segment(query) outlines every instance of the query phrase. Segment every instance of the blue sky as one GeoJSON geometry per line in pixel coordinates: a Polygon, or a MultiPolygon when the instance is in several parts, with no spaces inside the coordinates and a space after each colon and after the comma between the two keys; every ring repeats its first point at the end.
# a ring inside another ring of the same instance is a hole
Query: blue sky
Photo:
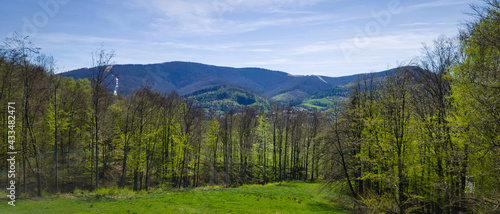
{"type": "Polygon", "coordinates": [[[3,0],[0,9],[0,39],[3,41],[14,32],[28,34],[33,42],[45,52],[54,56],[60,71],[91,66],[91,52],[103,44],[105,49],[115,50],[114,64],[145,64],[172,61],[187,61],[234,67],[257,67],[283,71],[296,75],[312,75],[339,76],[385,70],[409,62],[421,53],[422,43],[431,44],[433,39],[441,35],[453,36],[457,34],[460,24],[469,18],[464,12],[468,11],[470,3],[477,3],[481,1],[441,0],[433,1],[399,0],[197,0],[42,0],[3,0]]]}

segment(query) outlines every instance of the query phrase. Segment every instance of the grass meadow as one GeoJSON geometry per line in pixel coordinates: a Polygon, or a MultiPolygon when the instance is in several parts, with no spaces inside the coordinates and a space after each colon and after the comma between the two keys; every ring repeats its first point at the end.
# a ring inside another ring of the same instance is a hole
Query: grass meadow
{"type": "Polygon", "coordinates": [[[77,213],[135,213],[139,214],[146,213],[351,213],[347,206],[349,198],[323,188],[323,184],[303,182],[289,182],[287,183],[276,183],[265,185],[248,185],[237,188],[203,187],[204,188],[166,190],[158,189],[148,192],[135,193],[125,189],[100,189],[92,193],[86,191],[76,190],[71,194],[61,194],[57,196],[48,196],[37,198],[16,200],[16,207],[11,207],[4,199],[0,205],[0,213],[77,213]]]}

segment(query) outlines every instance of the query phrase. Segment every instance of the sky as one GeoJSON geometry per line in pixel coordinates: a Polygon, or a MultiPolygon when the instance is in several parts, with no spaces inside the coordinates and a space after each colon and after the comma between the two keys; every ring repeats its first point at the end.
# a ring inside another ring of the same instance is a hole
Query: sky
{"type": "Polygon", "coordinates": [[[104,49],[115,51],[114,64],[146,64],[176,61],[185,61],[232,67],[256,67],[282,71],[295,75],[310,75],[339,76],[380,71],[413,62],[420,55],[423,44],[432,45],[432,41],[441,35],[456,36],[461,25],[470,18],[466,13],[471,3],[480,3],[480,0],[369,0],[208,0],[2,0],[0,8],[0,40],[4,41],[15,32],[28,35],[30,39],[43,53],[53,55],[59,72],[92,66],[91,53],[103,45],[104,49]]]}

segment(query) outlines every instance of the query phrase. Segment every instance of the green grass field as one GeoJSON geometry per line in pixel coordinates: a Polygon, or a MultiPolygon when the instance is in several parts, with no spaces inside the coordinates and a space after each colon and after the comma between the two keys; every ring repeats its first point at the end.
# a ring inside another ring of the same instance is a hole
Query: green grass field
{"type": "Polygon", "coordinates": [[[99,191],[103,194],[90,193],[62,194],[56,198],[46,197],[42,198],[17,200],[15,207],[9,206],[5,200],[0,201],[0,213],[110,213],[211,213],[349,213],[351,212],[333,201],[349,200],[347,199],[339,199],[337,194],[326,191],[320,191],[323,184],[300,182],[246,186],[238,188],[203,188],[176,190],[156,190],[151,193],[146,193],[135,195],[129,191],[114,190],[108,191],[99,191]],[[124,194],[120,192],[128,192],[124,194]]]}
{"type": "Polygon", "coordinates": [[[326,108],[327,107],[332,104],[333,104],[333,102],[326,98],[323,98],[319,99],[312,99],[302,103],[302,105],[309,107],[320,109],[326,108]]]}

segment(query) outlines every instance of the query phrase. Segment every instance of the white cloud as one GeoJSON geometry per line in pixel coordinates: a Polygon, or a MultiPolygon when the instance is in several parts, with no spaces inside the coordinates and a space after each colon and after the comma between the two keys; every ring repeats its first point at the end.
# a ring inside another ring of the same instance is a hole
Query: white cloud
{"type": "Polygon", "coordinates": [[[305,12],[299,9],[308,6],[314,5],[325,0],[230,0],[215,0],[211,1],[201,0],[174,0],[166,1],[156,0],[150,1],[128,0],[128,6],[136,8],[142,8],[155,15],[150,25],[151,29],[158,35],[183,36],[198,36],[215,35],[234,34],[252,31],[271,26],[298,24],[306,22],[317,22],[331,18],[331,17],[310,12],[305,12]],[[247,12],[263,14],[260,19],[254,19],[234,18],[234,14],[246,13],[247,12]],[[285,13],[285,10],[288,16],[284,18],[273,15],[285,13]]]}
{"type": "Polygon", "coordinates": [[[414,23],[401,24],[398,26],[428,26],[445,25],[455,25],[458,23],[448,22],[433,22],[435,23],[431,22],[416,22],[414,23]]]}
{"type": "Polygon", "coordinates": [[[419,9],[430,8],[447,6],[464,4],[470,2],[470,0],[437,0],[439,1],[435,1],[426,3],[422,3],[406,7],[408,9],[419,9]]]}
{"type": "Polygon", "coordinates": [[[323,44],[319,44],[307,45],[296,48],[292,51],[295,54],[299,55],[303,54],[307,54],[321,52],[325,52],[337,50],[340,50],[341,47],[337,44],[338,42],[333,41],[329,43],[321,42],[323,44]]]}

